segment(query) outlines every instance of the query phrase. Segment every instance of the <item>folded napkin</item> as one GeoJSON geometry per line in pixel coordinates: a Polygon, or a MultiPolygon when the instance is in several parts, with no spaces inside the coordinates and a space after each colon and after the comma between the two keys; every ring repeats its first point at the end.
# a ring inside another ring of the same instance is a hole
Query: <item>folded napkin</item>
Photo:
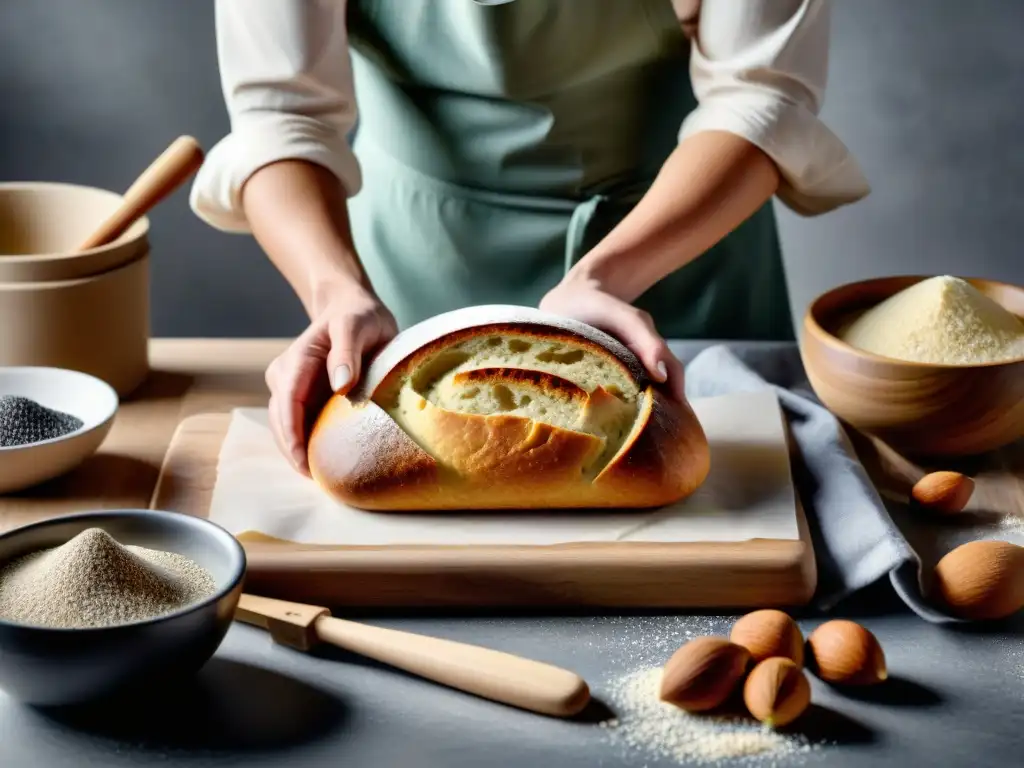
{"type": "Polygon", "coordinates": [[[926,598],[930,567],[946,552],[970,539],[995,538],[1024,542],[1023,534],[997,525],[954,525],[916,519],[901,502],[881,497],[839,421],[816,399],[807,379],[796,347],[753,347],[717,345],[700,352],[687,365],[686,389],[692,399],[772,387],[778,395],[800,455],[793,474],[811,527],[819,573],[819,586],[814,600],[818,608],[827,609],[859,589],[887,576],[905,603],[922,618],[935,623],[959,622],[926,598]]]}

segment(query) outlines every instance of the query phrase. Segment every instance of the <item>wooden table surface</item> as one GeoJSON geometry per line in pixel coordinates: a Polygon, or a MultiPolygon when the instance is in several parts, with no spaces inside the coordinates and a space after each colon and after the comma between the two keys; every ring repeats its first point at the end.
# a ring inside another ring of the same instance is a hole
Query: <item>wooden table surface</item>
{"type": "Polygon", "coordinates": [[[111,431],[99,451],[70,474],[21,493],[0,497],[0,532],[46,517],[94,509],[148,508],[167,448],[178,423],[187,416],[204,412],[225,412],[237,407],[265,405],[268,395],[263,376],[264,369],[290,342],[285,339],[159,339],[151,341],[150,354],[152,373],[145,384],[122,403],[111,431]]]}

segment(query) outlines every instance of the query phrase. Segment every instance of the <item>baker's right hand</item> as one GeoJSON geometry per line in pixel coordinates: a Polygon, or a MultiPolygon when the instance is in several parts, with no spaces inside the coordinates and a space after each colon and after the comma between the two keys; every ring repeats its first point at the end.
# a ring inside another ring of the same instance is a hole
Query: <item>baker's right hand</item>
{"type": "Polygon", "coordinates": [[[309,476],[307,453],[308,432],[311,420],[317,415],[313,412],[332,391],[342,394],[349,392],[359,379],[364,356],[389,341],[397,333],[397,325],[391,313],[370,290],[354,285],[330,298],[322,307],[309,326],[266,370],[266,383],[270,390],[269,415],[271,429],[279,448],[299,472],[309,476]]]}

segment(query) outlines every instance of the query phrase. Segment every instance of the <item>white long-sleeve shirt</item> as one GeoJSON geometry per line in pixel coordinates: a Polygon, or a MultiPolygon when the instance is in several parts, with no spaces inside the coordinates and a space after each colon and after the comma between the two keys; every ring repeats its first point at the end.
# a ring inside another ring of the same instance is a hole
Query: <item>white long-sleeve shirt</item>
{"type": "MultiPolygon", "coordinates": [[[[360,166],[347,141],[358,117],[346,24],[346,0],[216,0],[217,43],[223,91],[231,123],[231,133],[212,148],[193,185],[190,200],[195,213],[217,229],[238,232],[250,231],[240,204],[240,190],[247,179],[261,167],[280,160],[303,159],[332,170],[351,197],[361,188],[360,166]]],[[[745,139],[764,151],[778,166],[782,180],[777,196],[790,208],[804,215],[816,215],[865,197],[870,189],[859,167],[841,140],[818,119],[828,78],[829,0],[670,0],[684,32],[691,40],[690,79],[699,106],[680,125],[679,141],[704,130],[727,131],[745,139]]]]}

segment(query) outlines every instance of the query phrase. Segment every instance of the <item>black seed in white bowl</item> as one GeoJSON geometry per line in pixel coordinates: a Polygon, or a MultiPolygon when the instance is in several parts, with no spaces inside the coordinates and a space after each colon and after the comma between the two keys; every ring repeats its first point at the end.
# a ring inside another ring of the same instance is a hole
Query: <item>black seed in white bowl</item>
{"type": "Polygon", "coordinates": [[[12,395],[0,395],[0,447],[13,447],[27,445],[61,437],[80,429],[84,421],[70,414],[48,408],[27,397],[12,395]]]}

